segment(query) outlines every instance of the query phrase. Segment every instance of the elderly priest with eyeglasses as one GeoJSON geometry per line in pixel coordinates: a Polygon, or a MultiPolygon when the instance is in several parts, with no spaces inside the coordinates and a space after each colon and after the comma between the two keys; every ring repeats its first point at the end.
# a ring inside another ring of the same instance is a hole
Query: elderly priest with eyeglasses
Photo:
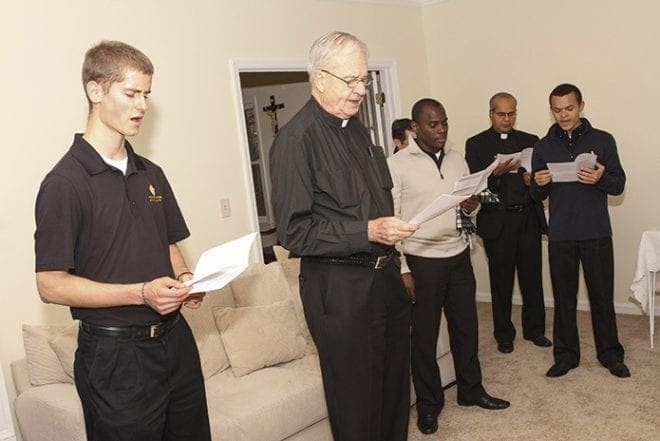
{"type": "Polygon", "coordinates": [[[307,323],[318,350],[331,428],[335,441],[405,441],[407,437],[409,406],[410,304],[401,279],[395,243],[413,234],[418,227],[393,217],[392,184],[383,149],[373,144],[367,131],[356,116],[371,80],[368,74],[366,46],[354,36],[343,32],[332,32],[318,39],[310,49],[309,68],[312,98],[279,132],[270,152],[273,206],[275,211],[279,241],[294,255],[301,257],[300,289],[307,323]]]}

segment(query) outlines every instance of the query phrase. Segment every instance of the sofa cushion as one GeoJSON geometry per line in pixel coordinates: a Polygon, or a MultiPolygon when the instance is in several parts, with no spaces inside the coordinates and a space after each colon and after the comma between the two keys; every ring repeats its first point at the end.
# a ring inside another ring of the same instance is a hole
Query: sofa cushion
{"type": "Polygon", "coordinates": [[[216,324],[213,312],[214,309],[221,306],[234,306],[232,289],[228,286],[226,286],[220,290],[207,293],[201,306],[197,309],[182,308],[182,313],[191,328],[198,348],[203,375],[205,379],[228,368],[229,362],[220,334],[216,324]]]}
{"type": "Polygon", "coordinates": [[[33,387],[20,394],[14,401],[14,407],[20,430],[24,440],[75,441],[86,441],[84,418],[81,403],[74,384],[49,384],[37,387],[33,387]]]}
{"type": "Polygon", "coordinates": [[[265,368],[241,377],[236,377],[228,370],[207,380],[206,389],[209,414],[213,416],[211,420],[212,440],[250,441],[259,440],[282,440],[327,417],[323,386],[316,356],[312,355],[299,360],[274,367],[265,368]]]}
{"type": "Polygon", "coordinates": [[[287,300],[269,305],[252,306],[233,308],[221,307],[214,310],[216,320],[233,373],[237,376],[241,376],[261,368],[285,362],[302,357],[305,353],[306,342],[301,334],[291,300],[287,300]]]}
{"type": "Polygon", "coordinates": [[[50,345],[48,340],[56,338],[66,333],[68,327],[77,327],[76,323],[68,325],[28,325],[24,324],[22,327],[24,345],[26,354],[28,373],[30,379],[30,383],[34,386],[56,383],[73,383],[72,377],[66,373],[57,355],[50,345]]]}
{"type": "Polygon", "coordinates": [[[237,307],[264,305],[269,305],[275,302],[285,300],[290,297],[290,288],[282,268],[277,262],[266,265],[262,263],[253,263],[240,275],[230,283],[233,294],[235,303],[237,307]]]}

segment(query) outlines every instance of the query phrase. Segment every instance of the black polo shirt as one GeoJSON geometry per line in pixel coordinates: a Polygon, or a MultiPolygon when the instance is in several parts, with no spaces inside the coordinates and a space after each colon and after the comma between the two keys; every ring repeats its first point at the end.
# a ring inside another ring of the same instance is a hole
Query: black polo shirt
{"type": "MultiPolygon", "coordinates": [[[[81,134],[76,134],[71,148],[47,175],[42,182],[37,198],[35,211],[36,223],[35,239],[36,271],[65,270],[82,277],[101,282],[126,284],[148,281],[160,277],[173,275],[168,246],[189,237],[189,232],[170,186],[161,168],[135,153],[127,141],[128,162],[126,175],[106,163],[91,145],[84,140],[81,134]]],[[[159,314],[145,306],[123,306],[108,308],[71,308],[72,317],[101,325],[118,326],[150,323],[159,319],[159,314]]]]}

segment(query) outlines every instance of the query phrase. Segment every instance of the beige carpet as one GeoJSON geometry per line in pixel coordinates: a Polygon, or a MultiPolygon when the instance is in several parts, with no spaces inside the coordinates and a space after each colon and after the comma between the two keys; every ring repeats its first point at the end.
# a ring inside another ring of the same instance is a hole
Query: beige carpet
{"type": "MultiPolygon", "coordinates": [[[[563,377],[548,378],[544,375],[553,362],[551,348],[539,348],[521,338],[520,307],[514,305],[513,318],[519,335],[514,342],[515,350],[510,354],[500,354],[492,337],[492,317],[489,303],[479,303],[480,333],[480,358],[486,390],[492,395],[512,401],[511,408],[501,411],[489,411],[475,407],[461,407],[456,404],[456,386],[445,391],[446,404],[439,418],[439,431],[431,435],[421,435],[416,426],[417,413],[412,407],[408,441],[542,441],[574,440],[579,441],[660,441],[660,338],[656,337],[656,349],[650,349],[648,316],[619,315],[617,319],[620,340],[626,352],[625,362],[632,372],[632,378],[620,379],[612,376],[596,359],[589,312],[578,311],[582,355],[580,366],[563,377]]],[[[548,308],[547,313],[547,336],[551,339],[553,309],[548,308]]]]}

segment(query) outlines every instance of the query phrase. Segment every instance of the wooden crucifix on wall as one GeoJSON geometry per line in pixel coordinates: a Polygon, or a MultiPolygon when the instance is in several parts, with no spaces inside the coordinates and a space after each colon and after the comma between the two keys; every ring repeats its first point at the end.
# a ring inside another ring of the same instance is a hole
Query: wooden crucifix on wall
{"type": "Polygon", "coordinates": [[[279,131],[277,115],[277,111],[285,107],[283,103],[276,103],[275,97],[272,94],[270,97],[270,105],[263,107],[263,111],[270,117],[271,121],[271,128],[275,136],[279,131]]]}

